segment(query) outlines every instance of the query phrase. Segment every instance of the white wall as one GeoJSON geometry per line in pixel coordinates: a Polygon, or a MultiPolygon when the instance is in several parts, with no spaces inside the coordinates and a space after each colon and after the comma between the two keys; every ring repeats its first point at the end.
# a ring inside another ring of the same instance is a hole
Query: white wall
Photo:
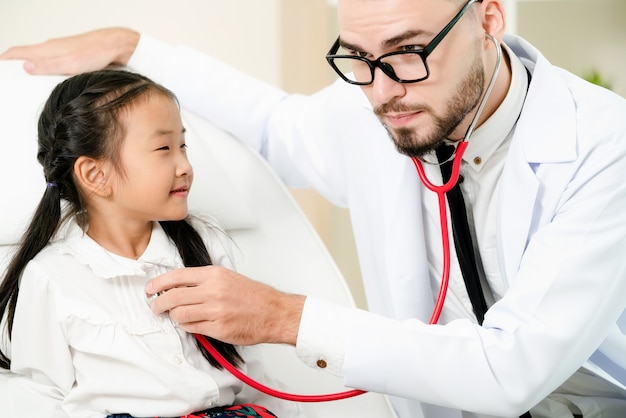
{"type": "Polygon", "coordinates": [[[595,69],[611,84],[611,89],[626,98],[626,24],[626,0],[518,0],[517,8],[517,32],[537,46],[552,63],[583,77],[595,69]]]}
{"type": "Polygon", "coordinates": [[[278,84],[280,80],[280,0],[230,0],[226,1],[210,0],[0,0],[0,51],[13,45],[35,43],[49,38],[82,32],[106,26],[124,26],[133,28],[171,43],[182,43],[214,55],[269,82],[278,84]]]}

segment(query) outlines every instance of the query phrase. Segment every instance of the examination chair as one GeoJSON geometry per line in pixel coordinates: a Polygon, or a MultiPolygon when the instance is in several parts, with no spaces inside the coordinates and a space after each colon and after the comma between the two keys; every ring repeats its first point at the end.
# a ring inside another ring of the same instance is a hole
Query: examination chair
{"type": "MultiPolygon", "coordinates": [[[[194,168],[195,178],[190,200],[190,211],[208,213],[215,217],[233,238],[237,248],[235,258],[238,271],[282,290],[321,297],[351,307],[354,303],[345,281],[316,233],[285,187],[260,156],[206,121],[183,109],[182,113],[187,132],[186,136],[189,147],[189,157],[194,168]]],[[[41,167],[36,160],[36,123],[40,109],[51,90],[63,77],[29,76],[22,69],[20,61],[0,61],[0,177],[5,184],[0,209],[0,271],[4,272],[11,250],[20,237],[45,188],[41,167]]],[[[339,379],[306,366],[297,359],[293,347],[265,345],[263,349],[269,372],[283,384],[282,391],[309,394],[320,394],[346,390],[339,379]]],[[[386,397],[379,394],[369,393],[352,399],[323,403],[301,403],[307,418],[343,417],[378,418],[395,417],[386,397]]],[[[13,378],[10,373],[0,371],[0,395],[13,378]]],[[[6,416],[0,402],[0,416],[10,418],[6,416]]],[[[3,333],[0,342],[7,344],[3,333]]]]}

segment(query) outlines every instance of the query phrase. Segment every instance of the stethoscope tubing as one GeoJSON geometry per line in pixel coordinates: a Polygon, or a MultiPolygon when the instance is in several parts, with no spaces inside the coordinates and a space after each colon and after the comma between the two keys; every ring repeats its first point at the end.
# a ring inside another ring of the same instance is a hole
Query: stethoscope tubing
{"type": "Polygon", "coordinates": [[[273,397],[285,400],[309,403],[316,402],[323,402],[334,401],[354,397],[366,393],[366,391],[358,390],[350,390],[331,394],[309,395],[293,394],[280,391],[269,387],[251,378],[239,370],[221,355],[212,345],[205,336],[198,334],[193,334],[207,351],[229,372],[244,383],[257,390],[273,397]]]}
{"type": "MultiPolygon", "coordinates": [[[[443,266],[441,283],[438,295],[429,324],[436,324],[442,311],[446,296],[449,282],[451,253],[448,227],[445,195],[458,181],[463,154],[468,145],[468,141],[477,123],[479,117],[493,88],[500,66],[502,53],[500,45],[494,37],[487,32],[486,36],[495,44],[497,53],[495,67],[488,86],[476,112],[466,132],[464,139],[458,143],[454,158],[451,177],[444,185],[437,186],[426,177],[420,158],[412,158],[420,179],[427,188],[437,194],[440,213],[443,253],[443,266]]],[[[361,390],[350,390],[336,393],[316,395],[305,395],[282,392],[262,384],[243,373],[222,356],[212,345],[205,336],[198,334],[193,334],[200,343],[227,371],[247,385],[268,395],[284,400],[300,402],[326,402],[350,398],[368,392],[361,390]]]]}
{"type": "Polygon", "coordinates": [[[429,324],[436,324],[442,311],[446,296],[449,282],[451,257],[449,234],[447,216],[446,201],[445,194],[454,187],[458,180],[460,173],[460,169],[463,155],[469,143],[464,140],[459,143],[455,152],[450,179],[445,183],[439,186],[431,182],[426,175],[421,161],[415,157],[411,157],[417,171],[419,177],[423,184],[430,190],[436,193],[438,199],[438,203],[440,215],[440,225],[442,240],[443,267],[440,287],[437,299],[430,319],[429,324]]]}

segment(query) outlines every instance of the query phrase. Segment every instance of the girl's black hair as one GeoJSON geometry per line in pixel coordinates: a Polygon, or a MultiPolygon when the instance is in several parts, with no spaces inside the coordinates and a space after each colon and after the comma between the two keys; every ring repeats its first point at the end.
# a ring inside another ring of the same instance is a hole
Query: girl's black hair
{"type": "MultiPolygon", "coordinates": [[[[185,220],[179,221],[160,221],[160,225],[168,236],[175,244],[186,267],[194,267],[211,265],[212,263],[209,253],[201,237],[195,229],[185,220]]],[[[209,337],[207,337],[216,350],[230,362],[236,365],[241,365],[244,361],[234,346],[209,337]]],[[[216,368],[221,369],[223,368],[217,361],[204,347],[200,342],[196,340],[196,344],[206,359],[216,368]]]]}
{"type": "MultiPolygon", "coordinates": [[[[0,284],[0,319],[5,318],[9,342],[11,337],[19,289],[20,278],[26,266],[50,241],[68,218],[75,217],[82,226],[87,225],[87,214],[73,175],[74,163],[81,155],[96,159],[109,159],[119,172],[123,173],[119,155],[124,129],[119,117],[121,112],[154,94],[161,94],[176,100],[172,92],[142,75],[122,70],[101,70],[70,77],[54,88],[43,108],[38,123],[38,149],[37,158],[42,166],[46,183],[54,187],[47,187],[0,284]]],[[[160,222],[166,234],[176,246],[185,266],[200,266],[212,264],[207,248],[197,231],[185,220],[160,222]]],[[[210,339],[215,348],[231,362],[240,364],[244,361],[233,345],[210,339]]],[[[0,347],[0,368],[9,369],[11,361],[7,353],[2,352],[0,347]]],[[[198,347],[212,366],[219,368],[223,367],[198,343],[198,347]]]]}

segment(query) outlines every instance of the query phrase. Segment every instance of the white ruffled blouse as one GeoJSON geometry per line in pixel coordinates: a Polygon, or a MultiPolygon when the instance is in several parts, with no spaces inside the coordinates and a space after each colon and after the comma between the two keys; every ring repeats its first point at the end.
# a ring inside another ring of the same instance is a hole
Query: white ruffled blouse
{"type": "MultiPolygon", "coordinates": [[[[22,278],[11,342],[12,371],[23,378],[13,380],[15,393],[24,400],[18,405],[27,416],[52,416],[54,411],[58,417],[102,417],[112,413],[126,413],[136,416],[178,416],[216,406],[238,403],[254,403],[266,406],[279,416],[299,416],[296,405],[264,396],[244,385],[225,371],[213,368],[198,350],[193,336],[177,328],[166,314],[154,315],[149,308],[144,287],[148,280],[175,268],[184,267],[179,254],[158,223],[154,225],[151,239],[145,252],[136,260],[127,259],[110,253],[84,233],[77,224],[71,223],[65,238],[49,245],[28,264],[22,278]]],[[[216,228],[203,221],[194,220],[193,224],[204,239],[214,264],[233,267],[227,252],[228,238],[216,228]]],[[[272,385],[265,377],[254,348],[245,348],[241,351],[246,362],[242,369],[253,377],[272,385]]]]}

